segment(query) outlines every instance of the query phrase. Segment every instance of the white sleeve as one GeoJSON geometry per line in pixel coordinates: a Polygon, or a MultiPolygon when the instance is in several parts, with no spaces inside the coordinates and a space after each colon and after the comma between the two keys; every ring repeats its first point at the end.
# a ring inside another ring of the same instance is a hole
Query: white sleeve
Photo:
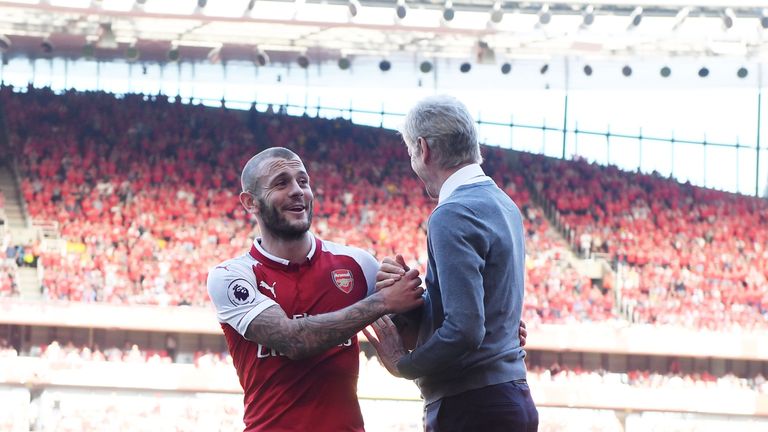
{"type": "Polygon", "coordinates": [[[219,266],[210,270],[207,281],[207,287],[209,295],[216,309],[219,322],[228,324],[244,337],[251,321],[262,312],[277,303],[264,295],[256,289],[256,278],[252,271],[244,271],[231,264],[224,267],[219,266]]]}
{"type": "Polygon", "coordinates": [[[375,293],[376,283],[376,275],[380,267],[379,262],[370,254],[366,252],[363,252],[358,259],[361,267],[365,276],[368,287],[366,297],[371,295],[375,293]]]}

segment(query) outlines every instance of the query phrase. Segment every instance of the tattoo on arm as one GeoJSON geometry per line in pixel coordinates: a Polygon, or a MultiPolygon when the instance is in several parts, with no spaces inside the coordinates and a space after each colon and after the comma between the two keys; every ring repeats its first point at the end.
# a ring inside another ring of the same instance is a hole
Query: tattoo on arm
{"type": "Polygon", "coordinates": [[[293,360],[301,359],[318,354],[342,343],[349,339],[362,329],[380,317],[385,313],[384,301],[374,295],[341,310],[324,314],[295,319],[289,319],[279,305],[275,305],[266,309],[253,319],[246,332],[245,338],[252,341],[276,350],[293,360]]]}

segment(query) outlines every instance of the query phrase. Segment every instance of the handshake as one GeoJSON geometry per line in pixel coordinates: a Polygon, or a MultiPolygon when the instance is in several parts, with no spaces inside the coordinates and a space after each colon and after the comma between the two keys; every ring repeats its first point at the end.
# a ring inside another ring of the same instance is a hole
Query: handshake
{"type": "Polygon", "coordinates": [[[419,307],[423,305],[423,297],[424,289],[422,286],[422,280],[417,269],[411,269],[406,265],[402,256],[398,255],[394,258],[387,257],[383,260],[376,277],[376,295],[380,295],[388,313],[404,313],[419,307]]]}
{"type": "Polygon", "coordinates": [[[414,349],[418,327],[418,320],[412,322],[404,318],[405,314],[411,311],[419,314],[424,301],[423,296],[424,291],[418,269],[411,269],[406,265],[402,256],[398,255],[394,258],[387,257],[382,262],[376,278],[376,291],[374,295],[381,296],[385,304],[385,308],[393,317],[385,315],[371,324],[372,331],[366,328],[363,332],[368,340],[376,349],[380,361],[393,376],[400,376],[396,366],[399,359],[407,354],[407,349],[414,349]],[[395,325],[393,318],[406,324],[395,325]]]}

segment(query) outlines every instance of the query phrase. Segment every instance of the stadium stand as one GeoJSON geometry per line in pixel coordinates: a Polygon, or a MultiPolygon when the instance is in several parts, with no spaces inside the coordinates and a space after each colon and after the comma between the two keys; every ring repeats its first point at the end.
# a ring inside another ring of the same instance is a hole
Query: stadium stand
{"type": "MultiPolygon", "coordinates": [[[[402,252],[414,267],[425,268],[424,227],[432,205],[408,165],[404,147],[398,135],[381,129],[355,126],[344,120],[324,120],[255,111],[242,112],[183,104],[167,97],[67,92],[59,96],[46,89],[1,87],[0,98],[20,179],[20,190],[30,217],[41,226],[56,227],[57,248],[47,238],[17,245],[10,236],[2,237],[6,256],[0,268],[0,297],[19,296],[17,269],[32,265],[40,270],[42,304],[0,298],[10,335],[21,321],[33,326],[17,349],[0,340],[0,383],[10,386],[1,392],[0,429],[10,430],[104,430],[237,430],[242,420],[240,392],[228,354],[198,335],[198,344],[175,355],[154,344],[76,344],[38,336],[58,325],[64,308],[84,319],[70,326],[125,329],[136,332],[197,332],[211,338],[205,276],[210,265],[245,251],[257,231],[238,203],[238,174],[247,157],[268,146],[284,144],[307,159],[316,199],[314,230],[322,238],[364,247],[379,256],[402,252]],[[167,311],[166,305],[177,311],[173,324],[151,329],[167,311]],[[189,418],[190,422],[169,423],[169,414],[189,418]]],[[[540,431],[603,431],[686,430],[728,424],[745,431],[764,430],[765,423],[745,416],[768,416],[764,363],[753,369],[751,363],[766,359],[759,333],[713,334],[720,329],[765,330],[768,304],[765,292],[765,201],[680,184],[659,176],[625,172],[580,161],[565,161],[485,147],[485,169],[522,209],[526,233],[526,318],[541,350],[577,349],[604,353],[600,364],[617,362],[621,367],[552,366],[533,354],[529,380],[543,415],[540,431]],[[693,359],[684,370],[639,370],[628,356],[673,356],[683,351],[704,358],[715,357],[713,345],[732,347],[725,359],[714,359],[701,370],[693,359]],[[613,269],[598,279],[584,272],[580,265],[606,256],[613,269]],[[684,413],[702,412],[712,417],[688,421],[684,413]],[[657,339],[657,327],[665,329],[666,340],[657,339]],[[684,338],[670,328],[687,328],[684,338]],[[646,411],[668,411],[653,417],[646,411]]],[[[362,354],[359,392],[369,431],[420,430],[420,403],[413,383],[392,379],[375,360],[362,354]],[[411,413],[402,417],[382,415],[382,409],[411,413]]]]}
{"type": "MultiPolygon", "coordinates": [[[[236,430],[242,415],[237,383],[226,355],[198,353],[194,364],[174,364],[166,357],[150,355],[150,351],[133,345],[124,349],[112,348],[104,350],[104,355],[98,356],[99,348],[89,349],[55,341],[43,347],[35,347],[20,358],[0,340],[0,364],[7,370],[27,370],[25,376],[11,374],[10,381],[29,382],[31,377],[37,386],[50,382],[59,384],[58,388],[35,393],[30,406],[22,406],[31,400],[27,389],[16,388],[4,394],[10,406],[18,407],[18,411],[4,420],[11,426],[29,422],[40,430],[149,430],[153,424],[159,430],[194,430],[202,425],[213,430],[236,430]],[[213,382],[219,383],[216,392],[206,391],[213,382]],[[139,380],[138,372],[145,371],[139,380]]],[[[768,395],[768,384],[761,374],[747,380],[730,375],[719,377],[703,374],[662,373],[632,370],[620,373],[578,369],[552,365],[548,367],[532,366],[528,374],[531,386],[537,399],[586,397],[594,407],[580,410],[547,409],[552,411],[543,421],[542,430],[623,431],[623,426],[614,412],[596,406],[612,399],[617,407],[649,403],[656,390],[663,388],[668,395],[661,399],[678,400],[679,405],[688,401],[699,407],[720,403],[725,411],[737,414],[744,406],[768,395]],[[598,387],[605,397],[592,400],[583,392],[598,387]],[[717,397],[702,397],[706,392],[717,397]]],[[[375,358],[361,352],[359,395],[363,401],[363,408],[376,420],[368,430],[420,430],[418,413],[421,404],[416,386],[405,380],[393,380],[375,358]],[[381,409],[413,411],[416,415],[382,417],[381,409]]],[[[640,431],[652,418],[635,420],[636,426],[625,430],[640,431]]]]}
{"type": "MultiPolygon", "coordinates": [[[[424,224],[431,207],[419,181],[409,170],[404,146],[396,135],[379,129],[356,127],[346,122],[261,114],[252,110],[244,121],[236,112],[184,105],[161,96],[149,98],[133,95],[119,99],[107,94],[69,92],[60,96],[46,90],[28,88],[26,93],[16,93],[5,87],[0,94],[8,108],[12,145],[18,149],[22,191],[33,219],[56,221],[67,244],[67,250],[42,252],[43,277],[42,288],[45,298],[74,301],[167,305],[207,305],[204,283],[207,268],[226,257],[242,253],[255,233],[236,197],[239,170],[250,155],[267,146],[283,145],[296,149],[308,160],[317,202],[314,229],[322,238],[367,248],[379,257],[402,252],[417,268],[426,265],[424,224]]],[[[486,170],[516,201],[526,216],[529,294],[529,321],[601,320],[612,316],[612,295],[593,287],[590,280],[578,274],[564,258],[568,247],[551,228],[541,209],[532,203],[523,176],[512,168],[509,151],[486,148],[486,170]]]]}
{"type": "Polygon", "coordinates": [[[765,328],[768,323],[768,294],[765,290],[768,253],[765,249],[767,202],[762,199],[697,187],[653,174],[631,173],[582,161],[562,161],[529,154],[520,154],[529,184],[543,199],[573,241],[573,245],[585,243],[591,252],[607,253],[611,260],[622,269],[620,295],[634,322],[672,324],[709,329],[726,328],[765,328]]]}

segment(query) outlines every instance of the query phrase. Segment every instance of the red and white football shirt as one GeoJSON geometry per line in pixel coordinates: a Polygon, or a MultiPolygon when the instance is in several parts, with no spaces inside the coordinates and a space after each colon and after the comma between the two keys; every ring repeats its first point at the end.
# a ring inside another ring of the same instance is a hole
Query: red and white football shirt
{"type": "Polygon", "coordinates": [[[278,303],[289,317],[298,318],[336,311],[355,303],[374,291],[378,263],[372,255],[359,249],[314,238],[311,249],[304,263],[293,263],[271,255],[262,249],[257,239],[248,254],[226,261],[210,270],[208,278],[208,292],[215,306],[244,394],[246,432],[257,431],[363,431],[363,421],[356,394],[359,368],[359,350],[357,337],[314,357],[293,361],[273,350],[243,338],[249,325],[259,313],[278,303]]]}

